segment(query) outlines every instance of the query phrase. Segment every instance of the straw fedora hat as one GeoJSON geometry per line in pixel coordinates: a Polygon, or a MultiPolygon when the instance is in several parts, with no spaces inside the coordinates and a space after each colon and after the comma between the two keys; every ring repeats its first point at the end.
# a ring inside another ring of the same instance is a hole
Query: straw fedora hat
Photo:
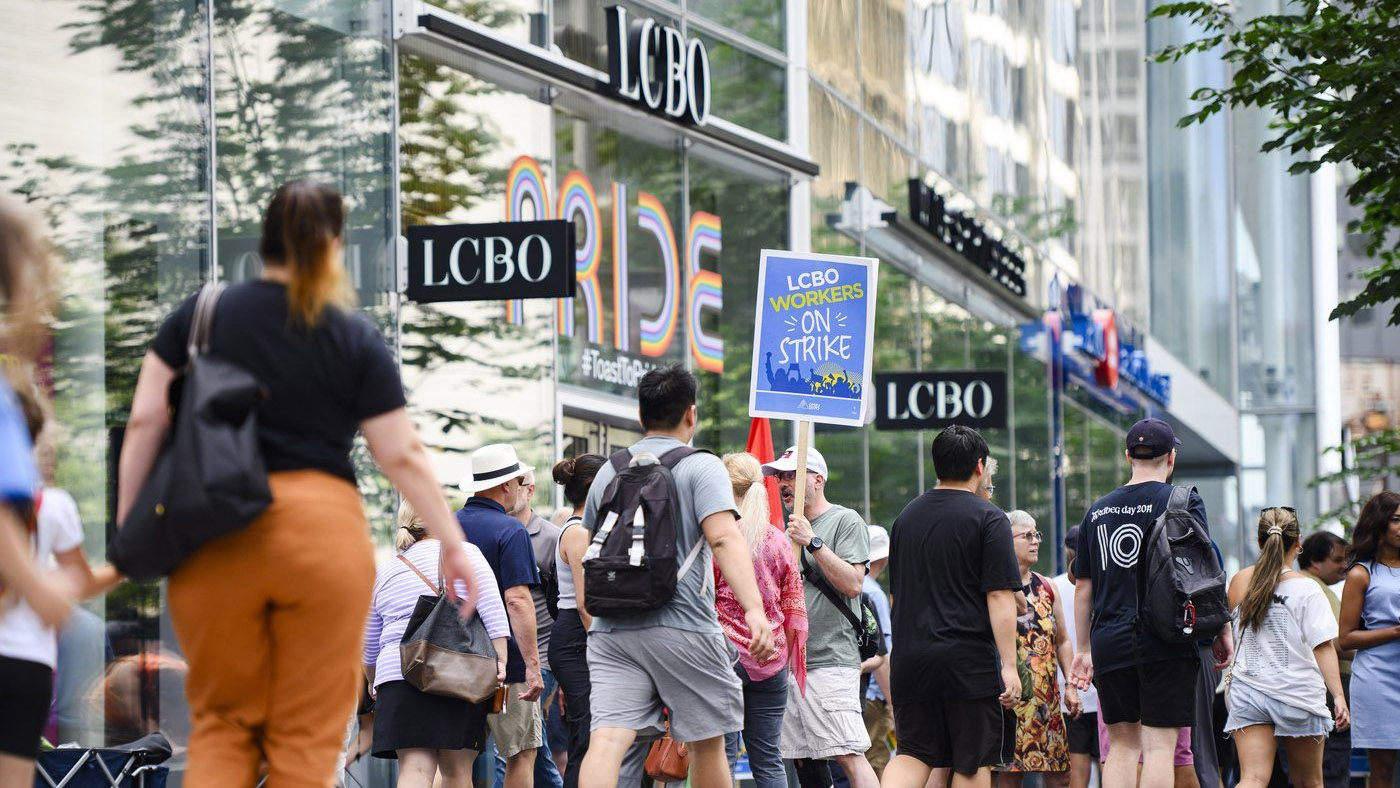
{"type": "Polygon", "coordinates": [[[500,485],[513,478],[521,477],[535,469],[520,462],[513,447],[508,444],[492,444],[481,447],[471,454],[472,471],[460,481],[459,488],[466,493],[474,493],[500,485]]]}

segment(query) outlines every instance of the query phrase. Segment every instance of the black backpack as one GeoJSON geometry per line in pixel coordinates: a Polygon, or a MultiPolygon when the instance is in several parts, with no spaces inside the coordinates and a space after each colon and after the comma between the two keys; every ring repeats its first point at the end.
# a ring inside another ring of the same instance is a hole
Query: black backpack
{"type": "Polygon", "coordinates": [[[1188,643],[1215,638],[1230,619],[1225,575],[1218,556],[1205,529],[1188,510],[1188,501],[1194,488],[1175,486],[1167,508],[1151,525],[1143,542],[1138,565],[1138,625],[1160,640],[1169,643],[1188,643]]]}
{"type": "Polygon", "coordinates": [[[606,487],[598,507],[593,527],[593,538],[583,560],[586,610],[593,616],[634,616],[661,608],[673,598],[677,585],[697,558],[705,542],[702,534],[682,564],[678,565],[679,505],[673,469],[683,460],[700,450],[684,445],[661,455],[643,454],[633,457],[627,448],[616,453],[609,459],[617,475],[606,487]]]}

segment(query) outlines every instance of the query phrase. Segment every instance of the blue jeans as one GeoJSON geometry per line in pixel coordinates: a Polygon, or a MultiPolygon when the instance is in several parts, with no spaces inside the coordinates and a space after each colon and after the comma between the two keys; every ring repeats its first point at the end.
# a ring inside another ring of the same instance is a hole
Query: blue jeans
{"type": "MultiPolygon", "coordinates": [[[[756,788],[787,788],[787,779],[780,753],[780,742],[783,718],[786,710],[788,690],[788,674],[785,669],[767,679],[756,681],[749,678],[741,664],[735,669],[743,685],[744,711],[744,728],[742,733],[756,788]]],[[[726,746],[731,772],[736,764],[740,734],[732,733],[726,736],[726,746]]]]}
{"type": "MultiPolygon", "coordinates": [[[[562,788],[563,780],[553,760],[547,734],[542,739],[542,745],[537,749],[534,767],[534,788],[562,788]]],[[[477,763],[495,763],[494,788],[504,788],[506,759],[498,754],[493,741],[488,734],[487,745],[477,763]]],[[[539,702],[547,718],[550,709],[549,701],[558,685],[551,670],[542,670],[544,690],[539,702]]]]}

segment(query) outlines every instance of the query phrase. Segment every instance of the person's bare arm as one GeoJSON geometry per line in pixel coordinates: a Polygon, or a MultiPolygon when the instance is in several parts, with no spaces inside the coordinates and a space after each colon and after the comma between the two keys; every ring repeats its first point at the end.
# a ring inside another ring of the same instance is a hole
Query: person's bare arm
{"type": "Polygon", "coordinates": [[[125,520],[153,466],[171,422],[168,400],[169,387],[177,373],[153,352],[147,352],[143,360],[122,442],[122,451],[118,462],[117,523],[119,527],[125,520]]]}
{"type": "Polygon", "coordinates": [[[1360,650],[1380,646],[1400,638],[1400,625],[1377,630],[1364,629],[1361,622],[1361,615],[1365,596],[1370,580],[1369,572],[1363,566],[1354,566],[1349,570],[1343,591],[1339,620],[1339,642],[1342,648],[1350,650],[1360,650]]]}
{"type": "Polygon", "coordinates": [[[520,585],[505,589],[505,599],[508,617],[511,623],[512,633],[526,665],[526,678],[527,690],[520,695],[521,700],[536,701],[543,692],[543,683],[538,651],[537,622],[533,597],[528,586],[520,585]]]}
{"type": "Polygon", "coordinates": [[[861,675],[874,673],[878,668],[886,662],[886,656],[877,654],[868,659],[863,661],[860,666],[860,671],[861,675]]]}
{"type": "Polygon", "coordinates": [[[28,547],[22,538],[23,526],[19,519],[9,507],[0,504],[0,577],[6,588],[11,589],[24,599],[46,625],[55,628],[61,626],[71,613],[74,602],[71,592],[64,584],[42,574],[28,558],[28,547]]]}
{"type": "Polygon", "coordinates": [[[1065,705],[1069,709],[1071,718],[1077,718],[1082,710],[1082,704],[1076,688],[1070,681],[1074,655],[1074,648],[1066,633],[1067,627],[1061,624],[1065,619],[1061,596],[1057,594],[1054,598],[1052,609],[1055,625],[1054,641],[1057,657],[1057,668],[1065,680],[1065,705]]]}
{"type": "Polygon", "coordinates": [[[72,579],[78,599],[86,599],[104,594],[120,583],[122,578],[112,566],[104,564],[94,569],[88,562],[81,546],[55,554],[55,559],[59,569],[67,574],[72,579]]]}
{"type": "Polygon", "coordinates": [[[1334,720],[1338,728],[1344,729],[1349,726],[1349,709],[1343,689],[1338,660],[1333,640],[1317,645],[1313,652],[1326,686],[1333,698],[1334,712],[1334,720]]]}
{"type": "Polygon", "coordinates": [[[885,699],[886,699],[887,709],[892,709],[892,694],[890,688],[890,680],[892,660],[888,654],[885,659],[874,671],[873,678],[885,699]]]}
{"type": "Polygon", "coordinates": [[[497,679],[498,683],[503,683],[505,679],[505,673],[508,660],[508,639],[504,637],[492,638],[492,643],[496,653],[498,665],[497,679]]]}
{"type": "Polygon", "coordinates": [[[1076,623],[1076,640],[1072,674],[1071,679],[1080,691],[1088,688],[1093,678],[1093,668],[1091,648],[1092,598],[1092,583],[1087,577],[1078,577],[1076,581],[1074,604],[1074,612],[1076,623]]]}
{"type": "MultiPolygon", "coordinates": [[[[372,456],[387,478],[422,517],[429,532],[445,545],[464,540],[463,532],[452,513],[436,479],[427,453],[405,408],[398,408],[363,421],[360,426],[372,456]]],[[[456,597],[455,582],[465,583],[468,598],[461,606],[461,613],[464,618],[474,612],[477,593],[475,573],[465,550],[444,551],[443,563],[444,587],[450,597],[456,597]]]]}
{"type": "Polygon", "coordinates": [[[721,574],[732,590],[745,613],[745,620],[751,632],[750,655],[761,664],[770,660],[775,652],[773,631],[764,609],[747,543],[739,531],[733,511],[726,510],[710,514],[701,524],[703,535],[710,546],[721,574]]]}
{"type": "Polygon", "coordinates": [[[1020,700],[1022,690],[1017,666],[1016,643],[1016,608],[1013,590],[993,590],[986,594],[988,612],[1001,665],[1001,672],[1004,688],[999,700],[1004,707],[1010,707],[1020,700]]]}
{"type": "MultiPolygon", "coordinates": [[[[817,567],[837,592],[848,598],[854,599],[860,595],[865,574],[865,564],[848,562],[836,553],[832,546],[828,545],[823,549],[809,554],[817,567]]],[[[809,521],[804,517],[795,513],[790,516],[788,534],[792,540],[804,549],[811,543],[814,534],[809,521]]]]}
{"type": "Polygon", "coordinates": [[[590,541],[589,531],[580,524],[567,530],[561,538],[560,553],[569,565],[573,574],[577,610],[585,631],[591,628],[592,617],[586,610],[583,558],[590,541]]]}

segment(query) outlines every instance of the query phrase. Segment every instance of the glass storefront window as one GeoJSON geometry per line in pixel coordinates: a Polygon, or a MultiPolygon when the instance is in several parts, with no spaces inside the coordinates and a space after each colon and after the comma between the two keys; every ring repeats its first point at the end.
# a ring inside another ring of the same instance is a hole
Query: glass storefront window
{"type": "Polygon", "coordinates": [[[778,140],[787,138],[786,67],[715,38],[692,30],[691,36],[705,42],[711,69],[712,112],[716,116],[778,140]]]}
{"type": "Polygon", "coordinates": [[[783,0],[687,0],[686,5],[688,12],[696,14],[761,43],[779,50],[785,49],[785,4],[783,0]]]}

